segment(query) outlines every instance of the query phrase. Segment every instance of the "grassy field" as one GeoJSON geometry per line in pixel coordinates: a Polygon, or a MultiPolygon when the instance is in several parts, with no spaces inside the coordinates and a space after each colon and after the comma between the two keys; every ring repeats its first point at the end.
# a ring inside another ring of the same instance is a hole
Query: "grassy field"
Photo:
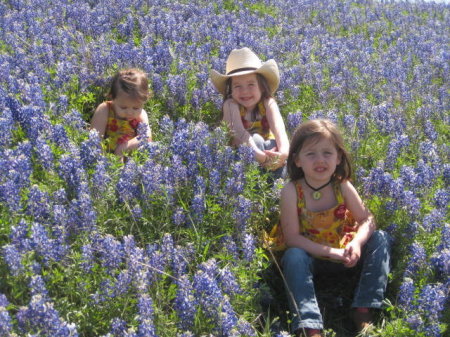
{"type": "MultiPolygon", "coordinates": [[[[450,169],[449,156],[450,4],[428,2],[267,0],[221,1],[67,0],[5,0],[0,3],[0,276],[0,336],[288,336],[289,322],[282,281],[261,241],[262,231],[269,230],[279,217],[278,198],[283,180],[271,185],[255,164],[248,147],[230,148],[228,131],[220,122],[221,99],[207,77],[211,68],[224,73],[226,57],[233,48],[248,46],[264,59],[274,58],[279,66],[282,80],[276,97],[290,135],[299,122],[318,117],[335,121],[341,128],[355,164],[354,184],[375,216],[379,227],[389,232],[395,240],[385,308],[378,315],[373,336],[449,336],[450,247],[449,200],[450,169]],[[97,133],[89,131],[88,122],[96,106],[105,99],[108,81],[119,68],[135,66],[148,72],[153,96],[146,105],[155,141],[140,147],[124,163],[103,151],[97,133]]],[[[318,295],[326,325],[326,336],[347,337],[356,335],[348,317],[354,279],[342,276],[342,280],[318,280],[318,295]]]]}

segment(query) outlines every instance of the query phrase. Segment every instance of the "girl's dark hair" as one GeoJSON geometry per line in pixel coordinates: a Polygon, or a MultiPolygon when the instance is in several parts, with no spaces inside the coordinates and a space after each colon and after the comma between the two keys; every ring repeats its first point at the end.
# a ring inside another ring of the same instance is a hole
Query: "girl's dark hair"
{"type": "Polygon", "coordinates": [[[304,177],[303,169],[296,166],[295,160],[305,143],[310,141],[317,142],[324,138],[332,141],[335,145],[340,157],[340,162],[337,166],[332,178],[334,180],[340,182],[351,178],[352,171],[349,154],[345,149],[342,135],[334,123],[328,120],[322,119],[315,120],[310,120],[299,125],[294,132],[291,140],[289,153],[287,161],[287,168],[290,179],[294,181],[304,177]]]}
{"type": "Polygon", "coordinates": [[[110,90],[108,96],[112,99],[116,98],[119,92],[122,91],[135,98],[145,102],[150,98],[150,92],[148,86],[148,81],[147,74],[139,69],[133,68],[125,69],[120,71],[112,78],[110,90]]]}

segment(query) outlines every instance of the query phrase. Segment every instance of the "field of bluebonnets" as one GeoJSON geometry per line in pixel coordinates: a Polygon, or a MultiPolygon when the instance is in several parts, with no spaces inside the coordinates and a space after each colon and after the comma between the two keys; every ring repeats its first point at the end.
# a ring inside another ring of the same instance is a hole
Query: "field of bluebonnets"
{"type": "MultiPolygon", "coordinates": [[[[261,274],[271,263],[260,239],[262,230],[270,228],[277,218],[277,197],[282,181],[271,187],[252,161],[252,153],[245,147],[230,149],[227,129],[219,123],[221,99],[208,80],[209,68],[223,72],[227,55],[234,48],[248,46],[264,59],[273,58],[280,64],[281,85],[276,97],[290,133],[300,121],[325,116],[341,126],[355,163],[355,185],[377,218],[378,225],[394,236],[393,264],[385,310],[378,316],[374,336],[449,336],[450,230],[448,216],[450,174],[449,157],[449,50],[450,4],[363,1],[251,0],[236,1],[50,0],[4,0],[0,4],[0,336],[271,336],[270,330],[289,330],[289,321],[261,305],[270,288],[261,281],[261,274]],[[125,164],[101,150],[99,139],[87,124],[96,106],[105,99],[107,81],[118,68],[137,66],[148,72],[154,97],[146,104],[155,141],[136,150],[125,164]]],[[[325,310],[328,336],[354,336],[344,323],[347,319],[345,304],[325,310]]]]}

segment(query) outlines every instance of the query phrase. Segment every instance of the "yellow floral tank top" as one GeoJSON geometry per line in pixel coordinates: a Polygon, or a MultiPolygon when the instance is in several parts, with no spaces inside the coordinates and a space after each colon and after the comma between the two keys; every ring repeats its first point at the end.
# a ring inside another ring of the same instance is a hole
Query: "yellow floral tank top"
{"type": "Polygon", "coordinates": [[[348,243],[354,239],[358,226],[351,213],[346,207],[339,183],[333,182],[333,188],[337,201],[337,205],[327,210],[314,212],[309,210],[305,207],[305,201],[301,184],[297,181],[295,185],[297,190],[297,208],[300,225],[300,234],[314,242],[335,248],[345,248],[348,243]]]}
{"type": "Polygon", "coordinates": [[[262,136],[265,140],[276,139],[271,131],[266,115],[265,107],[263,102],[258,102],[258,112],[254,121],[249,121],[245,119],[246,112],[244,107],[240,105],[240,114],[243,125],[246,130],[252,135],[256,133],[262,136]]]}
{"type": "Polygon", "coordinates": [[[140,121],[139,119],[128,120],[117,118],[112,107],[112,101],[107,101],[108,109],[108,119],[107,126],[105,132],[105,136],[108,140],[106,145],[109,152],[114,152],[117,146],[137,136],[137,128],[140,121]]]}
{"type": "MultiPolygon", "coordinates": [[[[298,180],[295,184],[297,195],[297,211],[299,219],[299,233],[312,241],[335,248],[345,248],[348,243],[352,241],[356,233],[358,226],[351,213],[346,207],[339,183],[333,181],[333,188],[337,201],[337,205],[327,210],[317,212],[311,211],[306,208],[304,196],[301,184],[298,180]]],[[[287,248],[285,244],[281,226],[277,223],[269,233],[263,232],[263,240],[265,248],[275,251],[281,251],[287,248]]]]}

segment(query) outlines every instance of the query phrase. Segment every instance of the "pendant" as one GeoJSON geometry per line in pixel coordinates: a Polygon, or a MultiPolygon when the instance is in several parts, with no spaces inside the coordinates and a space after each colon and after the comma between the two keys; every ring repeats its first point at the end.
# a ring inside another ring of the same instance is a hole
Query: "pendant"
{"type": "Polygon", "coordinates": [[[315,200],[319,200],[321,197],[321,192],[317,191],[314,191],[312,195],[313,199],[315,200]]]}

